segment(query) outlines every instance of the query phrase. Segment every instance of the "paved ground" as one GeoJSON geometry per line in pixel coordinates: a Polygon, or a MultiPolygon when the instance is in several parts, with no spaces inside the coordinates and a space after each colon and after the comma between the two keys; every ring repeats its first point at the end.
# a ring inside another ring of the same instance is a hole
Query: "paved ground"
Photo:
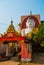
{"type": "MultiPolygon", "coordinates": [[[[0,62],[0,65],[19,65],[19,62],[7,61],[3,62],[0,62]]],[[[20,63],[20,65],[44,65],[44,64],[32,63],[20,63]]]]}
{"type": "Polygon", "coordinates": [[[32,62],[34,63],[43,64],[44,64],[44,53],[37,53],[37,52],[33,54],[32,62]]]}
{"type": "Polygon", "coordinates": [[[0,65],[18,65],[19,63],[19,62],[7,61],[3,62],[0,62],[0,65]]]}
{"type": "Polygon", "coordinates": [[[44,65],[44,53],[34,53],[33,55],[32,62],[28,63],[26,63],[15,62],[15,58],[14,57],[7,61],[1,62],[0,61],[0,65],[18,65],[20,63],[20,65],[44,65]]]}

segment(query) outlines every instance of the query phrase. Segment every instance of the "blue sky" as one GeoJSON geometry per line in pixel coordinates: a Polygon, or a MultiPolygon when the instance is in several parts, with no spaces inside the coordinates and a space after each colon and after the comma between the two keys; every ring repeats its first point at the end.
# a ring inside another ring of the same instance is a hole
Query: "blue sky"
{"type": "Polygon", "coordinates": [[[44,0],[0,0],[0,33],[2,33],[6,32],[6,30],[10,24],[11,18],[12,17],[14,24],[15,28],[17,29],[18,28],[18,24],[21,20],[21,16],[24,15],[29,15],[30,13],[30,9],[32,12],[32,14],[40,14],[41,18],[41,20],[44,20],[44,0]]]}

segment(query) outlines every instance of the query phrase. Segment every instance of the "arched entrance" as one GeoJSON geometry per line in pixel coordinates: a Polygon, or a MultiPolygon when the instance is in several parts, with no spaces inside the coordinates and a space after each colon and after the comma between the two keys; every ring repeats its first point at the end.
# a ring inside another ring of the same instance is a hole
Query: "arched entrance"
{"type": "Polygon", "coordinates": [[[17,55],[20,51],[21,50],[20,43],[17,41],[6,41],[3,43],[6,47],[5,54],[5,56],[10,56],[10,57],[14,56],[18,56],[17,55]]]}

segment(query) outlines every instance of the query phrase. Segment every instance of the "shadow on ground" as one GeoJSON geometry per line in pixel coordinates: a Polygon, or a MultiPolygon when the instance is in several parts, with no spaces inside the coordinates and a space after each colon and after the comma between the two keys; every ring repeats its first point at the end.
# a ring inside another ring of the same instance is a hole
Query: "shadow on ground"
{"type": "Polygon", "coordinates": [[[44,64],[44,53],[36,52],[35,51],[32,55],[32,63],[44,64]]]}

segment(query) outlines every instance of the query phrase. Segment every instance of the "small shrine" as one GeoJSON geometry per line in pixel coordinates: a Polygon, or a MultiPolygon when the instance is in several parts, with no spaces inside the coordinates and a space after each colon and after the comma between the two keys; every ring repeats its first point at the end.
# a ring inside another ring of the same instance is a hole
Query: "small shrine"
{"type": "Polygon", "coordinates": [[[1,43],[0,48],[1,53],[2,53],[6,54],[4,55],[8,57],[8,56],[12,57],[11,56],[15,55],[15,51],[14,51],[15,49],[17,53],[18,51],[18,47],[20,46],[20,42],[22,39],[23,41],[25,37],[23,36],[18,36],[18,34],[16,30],[15,29],[14,24],[13,26],[13,21],[11,19],[11,24],[9,26],[6,31],[6,33],[3,33],[5,34],[1,37],[0,38],[0,45],[1,43]]]}

